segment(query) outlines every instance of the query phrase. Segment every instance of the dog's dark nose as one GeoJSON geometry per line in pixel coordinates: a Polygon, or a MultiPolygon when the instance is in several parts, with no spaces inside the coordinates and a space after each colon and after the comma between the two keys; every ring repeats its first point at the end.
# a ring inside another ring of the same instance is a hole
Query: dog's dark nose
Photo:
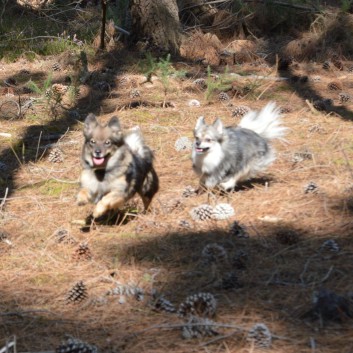
{"type": "Polygon", "coordinates": [[[201,143],[200,141],[196,141],[195,144],[198,148],[199,147],[201,143]]]}
{"type": "Polygon", "coordinates": [[[95,156],[99,157],[102,153],[100,149],[95,149],[94,153],[95,155],[95,156]]]}

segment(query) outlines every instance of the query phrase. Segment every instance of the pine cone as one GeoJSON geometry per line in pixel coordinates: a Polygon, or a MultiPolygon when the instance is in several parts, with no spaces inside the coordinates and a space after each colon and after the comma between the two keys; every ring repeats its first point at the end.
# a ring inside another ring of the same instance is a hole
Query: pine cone
{"type": "Polygon", "coordinates": [[[226,203],[222,203],[217,205],[213,208],[213,211],[212,218],[218,220],[222,220],[227,219],[234,215],[234,210],[232,206],[226,203]]]}
{"type": "Polygon", "coordinates": [[[189,185],[184,189],[184,190],[182,194],[183,197],[187,198],[193,196],[195,196],[197,192],[196,189],[189,185]]]}
{"type": "Polygon", "coordinates": [[[184,302],[180,304],[178,311],[178,315],[181,317],[185,317],[187,316],[194,315],[203,317],[207,316],[211,317],[215,315],[216,311],[217,303],[215,298],[212,294],[208,293],[201,292],[196,294],[188,296],[184,302]]]}
{"type": "Polygon", "coordinates": [[[292,112],[292,108],[287,106],[283,106],[285,107],[280,107],[279,110],[280,114],[284,114],[292,112]]]}
{"type": "Polygon", "coordinates": [[[320,250],[328,250],[332,252],[336,252],[336,253],[340,252],[340,248],[336,241],[334,239],[331,239],[327,240],[321,245],[320,250]]]}
{"type": "Polygon", "coordinates": [[[317,193],[318,191],[318,186],[312,181],[308,183],[304,188],[304,192],[305,194],[310,193],[317,193]]]}
{"type": "Polygon", "coordinates": [[[324,133],[325,131],[325,129],[319,124],[312,124],[310,127],[309,125],[308,132],[313,133],[324,133]]]}
{"type": "Polygon", "coordinates": [[[230,99],[229,95],[225,92],[220,92],[218,96],[218,100],[221,101],[229,101],[230,99]]]}
{"type": "Polygon", "coordinates": [[[56,240],[57,243],[62,243],[73,244],[77,242],[71,235],[69,231],[65,228],[58,228],[58,229],[54,231],[53,236],[56,240]]]}
{"type": "Polygon", "coordinates": [[[305,160],[312,160],[313,158],[313,153],[306,149],[304,150],[299,152],[295,152],[292,159],[293,163],[297,163],[301,162],[305,160]]]}
{"type": "Polygon", "coordinates": [[[91,260],[93,257],[92,253],[87,243],[85,242],[80,244],[79,245],[77,249],[76,248],[72,258],[77,261],[86,260],[91,260]]]}
{"type": "Polygon", "coordinates": [[[342,90],[342,84],[340,82],[336,81],[333,81],[329,83],[328,84],[327,86],[329,90],[342,90]]]}
{"type": "Polygon", "coordinates": [[[214,218],[213,217],[213,207],[207,204],[203,204],[199,206],[192,209],[191,208],[190,214],[193,220],[198,221],[203,221],[214,218]]]}
{"type": "Polygon", "coordinates": [[[207,83],[205,79],[201,78],[195,80],[194,79],[193,84],[196,85],[199,89],[204,90],[207,88],[207,83]]]}
{"type": "Polygon", "coordinates": [[[332,60],[333,65],[338,69],[338,70],[343,71],[344,67],[343,63],[342,62],[338,57],[337,55],[337,57],[333,57],[332,60]]]}
{"type": "Polygon", "coordinates": [[[84,281],[78,281],[69,292],[66,299],[67,303],[75,303],[73,304],[79,303],[86,299],[88,295],[86,285],[82,282],[84,281]]]}
{"type": "Polygon", "coordinates": [[[262,323],[256,323],[248,332],[247,337],[247,341],[252,342],[253,342],[256,347],[264,348],[268,348],[271,346],[272,340],[272,336],[270,331],[266,325],[262,323]]]}
{"type": "Polygon", "coordinates": [[[0,230],[0,242],[3,243],[8,244],[6,245],[12,246],[12,243],[10,239],[10,235],[7,232],[0,230]]]}
{"type": "Polygon", "coordinates": [[[53,147],[50,151],[48,157],[48,161],[52,163],[62,163],[64,160],[64,155],[62,151],[59,147],[53,147]]]}
{"type": "Polygon", "coordinates": [[[213,321],[206,318],[202,318],[195,316],[190,316],[190,317],[188,321],[182,328],[182,337],[185,339],[198,338],[208,336],[213,336],[218,335],[218,332],[214,330],[213,321]]]}
{"type": "Polygon", "coordinates": [[[330,62],[329,61],[325,61],[322,66],[323,69],[325,70],[329,70],[330,68],[330,62]]]}
{"type": "Polygon", "coordinates": [[[140,97],[141,95],[140,91],[138,89],[134,89],[130,91],[129,96],[132,99],[140,97]]]}
{"type": "Polygon", "coordinates": [[[105,295],[117,295],[130,297],[134,297],[136,300],[141,301],[144,299],[144,290],[134,284],[129,284],[125,285],[121,284],[117,284],[113,289],[108,291],[105,295]]]}
{"type": "Polygon", "coordinates": [[[138,85],[138,80],[137,79],[133,77],[130,81],[131,81],[131,87],[136,88],[140,85],[138,85]]]}
{"type": "Polygon", "coordinates": [[[351,96],[348,93],[342,92],[340,93],[339,94],[339,101],[342,105],[343,104],[351,100],[351,96]]]}
{"type": "Polygon", "coordinates": [[[242,117],[246,114],[252,110],[247,106],[242,105],[235,107],[235,108],[232,113],[232,116],[235,117],[239,118],[242,117]]]}
{"type": "Polygon", "coordinates": [[[58,96],[62,96],[68,91],[69,87],[69,86],[57,83],[56,83],[52,85],[51,90],[53,94],[53,95],[58,96]]]}
{"type": "Polygon", "coordinates": [[[183,136],[176,140],[174,147],[175,147],[176,151],[180,152],[181,151],[190,151],[192,148],[193,143],[192,142],[188,137],[183,136]]]}
{"type": "Polygon", "coordinates": [[[158,296],[157,292],[154,292],[152,295],[154,301],[153,304],[153,309],[157,311],[165,311],[171,313],[177,312],[176,311],[176,309],[174,305],[162,295],[158,296]]]}
{"type": "Polygon", "coordinates": [[[55,349],[55,353],[98,353],[97,347],[96,346],[85,343],[78,339],[70,338],[65,342],[64,342],[55,349]]]}
{"type": "Polygon", "coordinates": [[[215,243],[212,243],[205,246],[202,251],[202,258],[205,263],[209,264],[213,263],[222,264],[226,263],[228,261],[228,257],[227,252],[223,246],[215,243]]]}
{"type": "Polygon", "coordinates": [[[188,221],[184,220],[180,220],[179,225],[179,227],[189,229],[191,228],[191,225],[188,221]]]}
{"type": "Polygon", "coordinates": [[[59,62],[55,62],[54,64],[53,62],[52,69],[54,71],[61,71],[62,69],[62,68],[59,62]]]}
{"type": "Polygon", "coordinates": [[[321,77],[318,75],[314,75],[316,76],[312,76],[310,79],[311,81],[316,82],[320,82],[321,81],[321,77]]]}
{"type": "Polygon", "coordinates": [[[244,227],[239,224],[238,222],[234,221],[231,226],[229,232],[231,236],[233,236],[241,238],[248,238],[249,236],[249,235],[244,227]]]}

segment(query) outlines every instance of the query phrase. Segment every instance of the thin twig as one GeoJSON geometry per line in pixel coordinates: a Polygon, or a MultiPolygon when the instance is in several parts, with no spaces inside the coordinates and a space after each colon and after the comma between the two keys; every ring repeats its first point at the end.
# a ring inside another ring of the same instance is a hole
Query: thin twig
{"type": "Polygon", "coordinates": [[[304,265],[303,271],[301,273],[299,277],[302,284],[305,285],[304,276],[306,272],[311,260],[314,257],[309,257],[305,264],[304,265]]]}
{"type": "Polygon", "coordinates": [[[0,211],[2,211],[2,210],[7,198],[9,189],[10,188],[6,187],[5,194],[3,198],[2,197],[2,201],[0,205],[0,211]]]}
{"type": "Polygon", "coordinates": [[[352,179],[353,177],[353,171],[349,162],[349,160],[343,148],[341,146],[341,151],[343,155],[346,162],[347,169],[349,170],[349,171],[352,179]]]}
{"type": "Polygon", "coordinates": [[[332,272],[334,268],[333,264],[329,269],[325,276],[323,277],[319,283],[320,283],[320,284],[324,282],[328,279],[332,272]]]}
{"type": "Polygon", "coordinates": [[[315,107],[310,103],[312,102],[308,102],[310,101],[306,99],[305,102],[309,107],[312,112],[312,113],[317,114],[318,112],[316,108],[315,110],[315,107]]]}
{"type": "Polygon", "coordinates": [[[41,130],[39,135],[37,147],[36,151],[35,160],[36,161],[37,161],[39,150],[41,139],[42,135],[42,131],[41,130]]]}
{"type": "MultiPolygon", "coordinates": [[[[155,329],[178,329],[182,328],[187,325],[184,323],[182,324],[170,324],[154,325],[147,328],[128,335],[128,337],[136,336],[155,329]]],[[[246,331],[246,329],[240,326],[236,325],[229,324],[215,323],[208,323],[207,326],[238,329],[239,330],[246,331]]],[[[195,327],[200,326],[200,323],[193,324],[191,323],[187,323],[188,327],[189,326],[195,327]]]]}

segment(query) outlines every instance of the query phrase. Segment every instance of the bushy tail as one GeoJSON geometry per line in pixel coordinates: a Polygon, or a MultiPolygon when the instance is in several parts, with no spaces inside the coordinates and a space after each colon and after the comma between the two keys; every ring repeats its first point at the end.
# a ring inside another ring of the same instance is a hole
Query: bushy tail
{"type": "Polygon", "coordinates": [[[130,129],[125,135],[125,139],[124,137],[125,142],[129,147],[132,152],[136,154],[143,159],[149,159],[153,158],[153,155],[151,151],[145,144],[140,128],[137,126],[130,129]]]}
{"type": "Polygon", "coordinates": [[[244,128],[251,130],[255,132],[264,138],[269,140],[272,139],[280,139],[284,140],[283,136],[286,134],[287,128],[281,125],[281,115],[279,109],[274,102],[270,102],[263,108],[259,111],[251,111],[244,116],[241,120],[238,126],[244,128]]]}

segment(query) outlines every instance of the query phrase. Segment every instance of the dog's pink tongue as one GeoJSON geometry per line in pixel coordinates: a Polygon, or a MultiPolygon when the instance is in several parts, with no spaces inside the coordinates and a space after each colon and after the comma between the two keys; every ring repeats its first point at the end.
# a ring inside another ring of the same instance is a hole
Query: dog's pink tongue
{"type": "Polygon", "coordinates": [[[102,165],[103,164],[105,159],[103,158],[105,157],[99,158],[95,158],[94,156],[93,160],[94,164],[100,166],[98,165],[102,165]]]}

